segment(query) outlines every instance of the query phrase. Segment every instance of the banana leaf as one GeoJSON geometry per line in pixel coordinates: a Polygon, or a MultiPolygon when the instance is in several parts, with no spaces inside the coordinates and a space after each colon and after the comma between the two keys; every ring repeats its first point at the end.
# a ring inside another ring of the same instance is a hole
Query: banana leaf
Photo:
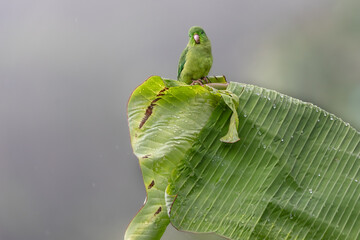
{"type": "MultiPolygon", "coordinates": [[[[204,85],[189,86],[174,80],[153,76],[148,79],[133,92],[128,105],[128,114],[131,142],[134,152],[139,161],[147,194],[146,202],[131,222],[125,234],[125,240],[152,239],[160,239],[169,223],[179,230],[201,233],[214,233],[229,239],[347,239],[352,240],[360,238],[360,156],[360,133],[337,117],[310,103],[306,103],[274,91],[252,85],[230,82],[224,91],[204,85]]],[[[213,82],[225,82],[223,77],[209,79],[213,82]]]]}

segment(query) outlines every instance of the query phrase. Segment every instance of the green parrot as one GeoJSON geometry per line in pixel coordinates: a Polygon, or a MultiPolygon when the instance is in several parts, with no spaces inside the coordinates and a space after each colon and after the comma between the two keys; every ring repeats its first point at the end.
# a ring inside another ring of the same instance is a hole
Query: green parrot
{"type": "Polygon", "coordinates": [[[186,47],[183,51],[180,57],[178,67],[178,74],[177,79],[188,84],[198,83],[202,86],[203,80],[208,82],[207,75],[209,72],[212,65],[213,61],[211,50],[211,44],[205,32],[200,26],[194,26],[189,29],[189,41],[186,47]]]}

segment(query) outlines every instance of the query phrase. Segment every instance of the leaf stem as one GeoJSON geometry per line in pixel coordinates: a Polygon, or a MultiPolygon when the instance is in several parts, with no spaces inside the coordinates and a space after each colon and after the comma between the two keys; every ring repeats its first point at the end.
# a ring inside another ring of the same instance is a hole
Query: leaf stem
{"type": "Polygon", "coordinates": [[[207,83],[209,84],[204,84],[206,85],[214,88],[220,90],[225,90],[227,88],[228,84],[229,83],[207,83]]]}

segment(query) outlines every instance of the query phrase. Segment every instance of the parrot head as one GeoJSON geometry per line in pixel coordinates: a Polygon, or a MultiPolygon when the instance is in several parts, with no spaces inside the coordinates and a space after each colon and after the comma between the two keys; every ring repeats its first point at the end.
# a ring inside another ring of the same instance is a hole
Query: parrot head
{"type": "Polygon", "coordinates": [[[209,43],[209,40],[205,32],[201,27],[197,26],[194,26],[189,29],[189,45],[193,45],[192,46],[199,44],[204,44],[209,43]]]}

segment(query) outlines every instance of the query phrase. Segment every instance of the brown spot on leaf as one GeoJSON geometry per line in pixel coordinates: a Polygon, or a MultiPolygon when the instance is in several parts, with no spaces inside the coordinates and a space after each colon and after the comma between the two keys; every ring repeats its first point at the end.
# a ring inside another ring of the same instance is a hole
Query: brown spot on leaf
{"type": "Polygon", "coordinates": [[[141,158],[144,158],[145,159],[150,157],[151,155],[152,154],[149,154],[145,155],[141,158]]]}
{"type": "Polygon", "coordinates": [[[166,88],[163,89],[157,94],[158,98],[154,99],[150,104],[146,110],[145,115],[139,125],[139,129],[142,128],[142,127],[151,115],[153,110],[154,106],[156,106],[156,104],[154,104],[162,98],[159,97],[165,95],[162,93],[168,89],[168,88],[164,87],[166,88]]]}
{"type": "Polygon", "coordinates": [[[156,212],[155,212],[154,216],[155,216],[161,212],[162,208],[160,206],[156,212]]]}
{"type": "Polygon", "coordinates": [[[160,91],[159,92],[157,95],[158,96],[162,96],[165,94],[163,92],[169,89],[166,87],[160,91]]]}
{"type": "Polygon", "coordinates": [[[148,189],[151,189],[155,184],[154,180],[152,180],[152,182],[148,185],[148,189]]]}

